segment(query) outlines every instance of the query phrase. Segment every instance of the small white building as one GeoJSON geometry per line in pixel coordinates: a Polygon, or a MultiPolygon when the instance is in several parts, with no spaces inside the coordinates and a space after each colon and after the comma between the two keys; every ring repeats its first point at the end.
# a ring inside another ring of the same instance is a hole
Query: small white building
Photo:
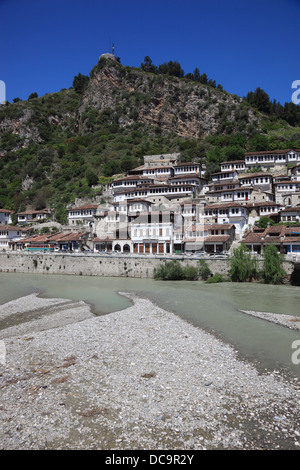
{"type": "Polygon", "coordinates": [[[12,223],[12,219],[11,217],[13,213],[13,211],[6,209],[0,209],[0,225],[7,225],[12,223]]]}
{"type": "Polygon", "coordinates": [[[213,183],[220,183],[224,182],[233,181],[233,182],[238,180],[238,172],[235,170],[231,170],[233,169],[225,171],[217,172],[212,174],[211,177],[213,183]]]}
{"type": "Polygon", "coordinates": [[[245,160],[234,160],[236,161],[232,161],[222,162],[220,166],[221,166],[221,171],[224,172],[230,171],[243,172],[245,171],[245,160]]]}
{"type": "Polygon", "coordinates": [[[239,181],[241,186],[252,186],[255,188],[260,188],[265,191],[272,191],[273,189],[273,177],[271,174],[262,172],[263,173],[254,173],[244,174],[239,176],[239,181]]]}
{"type": "Polygon", "coordinates": [[[34,223],[47,219],[51,217],[51,213],[48,209],[45,209],[41,210],[30,210],[18,213],[17,212],[18,220],[18,224],[23,224],[34,223]]]}
{"type": "Polygon", "coordinates": [[[291,207],[283,209],[279,212],[281,222],[300,222],[300,206],[296,206],[298,207],[291,207]]]}
{"type": "Polygon", "coordinates": [[[26,235],[20,227],[16,227],[9,225],[1,225],[0,228],[0,251],[5,250],[5,251],[9,249],[14,249],[14,244],[18,241],[23,237],[26,235]]]}
{"type": "Polygon", "coordinates": [[[79,206],[69,209],[68,210],[68,221],[69,225],[82,225],[93,226],[95,219],[96,211],[97,213],[98,204],[88,204],[80,206],[79,206]]]}

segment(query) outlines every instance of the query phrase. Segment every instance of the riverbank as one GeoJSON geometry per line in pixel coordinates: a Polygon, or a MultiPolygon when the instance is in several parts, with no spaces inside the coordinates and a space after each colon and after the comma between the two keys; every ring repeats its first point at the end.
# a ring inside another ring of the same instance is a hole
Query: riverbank
{"type": "Polygon", "coordinates": [[[1,382],[0,388],[2,429],[0,439],[2,449],[200,449],[299,449],[300,443],[299,425],[300,407],[298,380],[287,382],[279,373],[261,374],[251,365],[239,360],[233,348],[175,315],[158,307],[148,300],[126,294],[132,300],[132,307],[103,316],[94,316],[89,306],[83,302],[73,302],[62,299],[43,299],[33,294],[0,306],[0,340],[5,343],[6,354],[4,364],[0,364],[1,382]]]}
{"type": "MultiPolygon", "coordinates": [[[[155,269],[158,269],[162,264],[176,259],[183,268],[190,267],[198,268],[200,259],[204,259],[212,275],[217,274],[225,277],[228,276],[230,269],[230,258],[215,257],[199,258],[190,256],[186,257],[178,255],[167,255],[159,256],[126,254],[97,254],[91,253],[87,254],[77,253],[79,254],[45,253],[8,252],[6,253],[0,253],[0,272],[10,273],[54,274],[92,276],[115,277],[146,278],[153,278],[155,269]]],[[[294,264],[290,261],[285,260],[283,266],[289,279],[294,270],[294,264]]],[[[257,268],[262,270],[263,264],[263,260],[259,260],[257,268]]]]}
{"type": "Polygon", "coordinates": [[[270,322],[291,329],[295,330],[300,331],[300,318],[299,316],[278,314],[267,312],[261,312],[245,310],[238,310],[241,312],[270,322]]]}

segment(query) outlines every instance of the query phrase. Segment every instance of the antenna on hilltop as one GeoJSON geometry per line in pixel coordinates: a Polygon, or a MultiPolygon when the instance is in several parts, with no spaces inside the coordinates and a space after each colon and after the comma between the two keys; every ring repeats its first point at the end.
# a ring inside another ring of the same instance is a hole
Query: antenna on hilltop
{"type": "Polygon", "coordinates": [[[115,47],[113,42],[112,45],[112,54],[115,55],[115,47]]]}

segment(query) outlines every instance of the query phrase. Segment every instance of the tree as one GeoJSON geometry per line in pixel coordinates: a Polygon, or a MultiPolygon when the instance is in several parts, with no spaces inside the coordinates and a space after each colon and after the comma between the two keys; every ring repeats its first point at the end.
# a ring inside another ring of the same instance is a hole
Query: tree
{"type": "Polygon", "coordinates": [[[31,93],[28,98],[28,100],[29,100],[33,99],[38,98],[38,94],[35,92],[33,93],[31,93]]]}
{"type": "Polygon", "coordinates": [[[121,169],[119,161],[111,160],[104,164],[103,171],[104,176],[109,177],[114,175],[115,174],[119,173],[121,169]]]}
{"type": "Polygon", "coordinates": [[[271,102],[269,97],[267,93],[259,87],[253,92],[249,92],[247,95],[246,99],[250,104],[252,106],[258,110],[259,111],[266,113],[270,113],[271,109],[271,102]]]}
{"type": "Polygon", "coordinates": [[[89,81],[89,77],[79,73],[78,75],[74,77],[73,83],[73,87],[76,93],[80,94],[84,94],[83,93],[89,81]]]}
{"type": "Polygon", "coordinates": [[[157,72],[157,68],[152,62],[151,58],[148,56],[147,55],[144,59],[144,61],[141,65],[142,70],[144,70],[146,72],[156,73],[157,72]]]}
{"type": "Polygon", "coordinates": [[[235,282],[241,282],[250,281],[257,276],[256,269],[256,260],[253,258],[251,258],[251,255],[248,249],[245,245],[240,245],[240,247],[234,249],[234,254],[230,261],[230,272],[231,280],[235,282]]]}
{"type": "Polygon", "coordinates": [[[250,152],[264,151],[269,149],[269,144],[268,137],[262,134],[255,134],[254,136],[249,139],[248,150],[250,152]]]}
{"type": "Polygon", "coordinates": [[[193,80],[197,82],[200,82],[200,75],[201,77],[199,69],[198,70],[197,66],[193,72],[193,80]]]}
{"type": "Polygon", "coordinates": [[[198,270],[199,276],[202,280],[207,280],[211,275],[211,271],[206,261],[204,260],[200,260],[199,262],[199,266],[198,270]]]}
{"type": "Polygon", "coordinates": [[[207,84],[208,82],[208,77],[206,73],[202,73],[204,74],[201,74],[199,81],[199,82],[203,84],[207,84]]]}
{"type": "Polygon", "coordinates": [[[158,66],[157,72],[160,74],[164,74],[181,78],[182,77],[184,77],[184,72],[180,65],[177,61],[169,61],[167,64],[166,62],[158,66]]]}
{"type": "Polygon", "coordinates": [[[259,220],[257,224],[259,228],[264,228],[265,230],[268,226],[269,225],[274,225],[275,222],[267,216],[262,216],[259,220]]]}
{"type": "Polygon", "coordinates": [[[264,246],[264,269],[263,274],[264,282],[268,284],[278,284],[282,283],[283,279],[286,274],[282,267],[283,256],[279,254],[277,248],[274,244],[264,246]]]}
{"type": "Polygon", "coordinates": [[[13,99],[13,103],[15,103],[20,101],[22,100],[18,97],[14,98],[13,99]]]}
{"type": "Polygon", "coordinates": [[[86,171],[86,177],[88,185],[91,186],[96,185],[98,182],[98,177],[91,168],[86,171]]]}

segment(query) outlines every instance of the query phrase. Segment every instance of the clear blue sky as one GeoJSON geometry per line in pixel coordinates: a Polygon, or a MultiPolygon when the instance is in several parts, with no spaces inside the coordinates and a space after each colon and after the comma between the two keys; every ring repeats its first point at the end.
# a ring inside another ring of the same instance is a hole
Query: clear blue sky
{"type": "Polygon", "coordinates": [[[290,102],[293,91],[290,86],[294,80],[300,80],[300,47],[299,34],[300,0],[106,0],[0,0],[0,40],[1,48],[0,79],[6,83],[6,98],[10,101],[16,97],[27,99],[30,93],[37,92],[39,96],[72,86],[74,76],[80,73],[88,75],[102,53],[109,52],[110,44],[115,42],[115,53],[124,65],[139,66],[147,54],[156,65],[172,60],[178,60],[185,73],[191,72],[197,67],[231,93],[243,96],[259,86],[265,90],[271,98],[281,102],[290,102]]]}

